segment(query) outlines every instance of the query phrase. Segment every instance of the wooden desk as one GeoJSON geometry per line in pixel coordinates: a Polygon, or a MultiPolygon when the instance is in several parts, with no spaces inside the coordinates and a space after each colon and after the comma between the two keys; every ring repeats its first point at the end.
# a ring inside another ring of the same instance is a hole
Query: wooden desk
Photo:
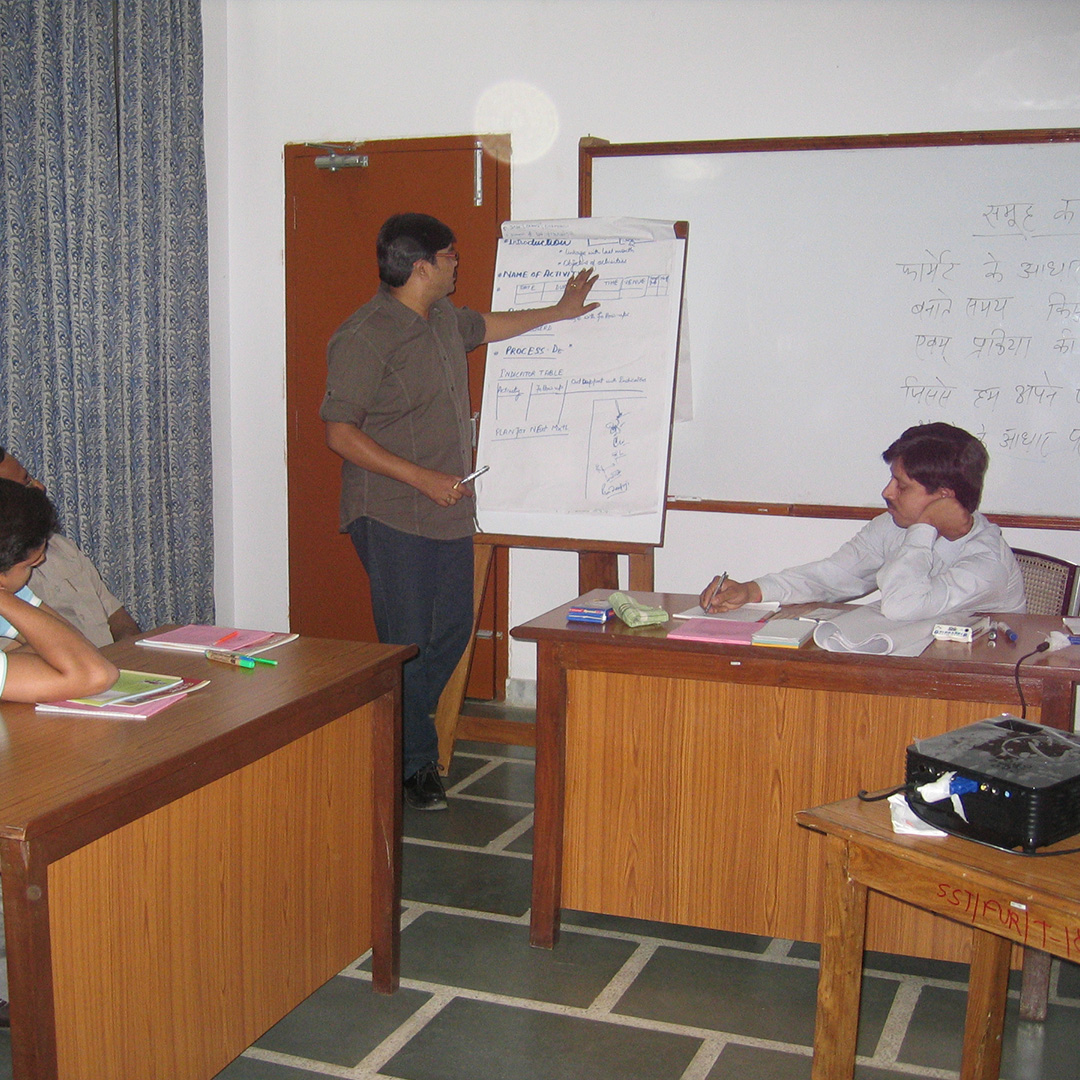
{"type": "MultiPolygon", "coordinates": [[[[1012,672],[1016,660],[1061,624],[1059,617],[1008,617],[1020,636],[1018,643],[933,644],[920,658],[882,657],[829,653],[810,646],[795,650],[671,641],[664,626],[630,630],[617,621],[603,625],[566,623],[564,606],[513,630],[516,637],[538,643],[536,800],[531,941],[550,948],[557,938],[560,907],[818,942],[822,940],[820,904],[825,872],[823,853],[793,821],[797,810],[903,782],[906,747],[913,741],[1019,707],[1012,672]]],[[[869,947],[967,961],[969,939],[951,925],[882,896],[870,898],[869,947]]],[[[1027,660],[1020,671],[1030,719],[1071,730],[1074,682],[1080,681],[1079,647],[1027,660]]],[[[694,605],[692,595],[650,594],[672,613],[694,605]]]]}
{"type": "MultiPolygon", "coordinates": [[[[812,1080],[852,1080],[854,1069],[868,888],[961,923],[973,942],[961,1080],[998,1080],[1003,1026],[1012,943],[1031,946],[1075,961],[1080,955],[1080,855],[1034,859],[999,851],[958,838],[923,838],[893,834],[887,805],[850,800],[797,813],[799,824],[826,833],[827,873],[812,1080]]],[[[1053,847],[1076,847],[1075,836],[1053,847]]]]}
{"type": "Polygon", "coordinates": [[[401,817],[399,777],[401,666],[413,648],[301,638],[274,651],[279,666],[242,670],[209,663],[200,655],[116,645],[105,651],[119,666],[210,679],[210,685],[145,722],[43,716],[20,704],[0,706],[0,848],[11,994],[14,1078],[92,1078],[96,1080],[189,1080],[214,1076],[283,1015],[368,948],[374,947],[374,988],[387,993],[397,988],[401,817]]]}

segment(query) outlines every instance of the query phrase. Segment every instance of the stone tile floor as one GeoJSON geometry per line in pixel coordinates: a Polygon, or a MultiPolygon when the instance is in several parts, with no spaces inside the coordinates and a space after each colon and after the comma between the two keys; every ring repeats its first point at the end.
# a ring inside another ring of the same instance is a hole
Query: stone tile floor
{"type": "MultiPolygon", "coordinates": [[[[218,1075],[217,1080],[314,1080],[321,1077],[424,1080],[809,1080],[817,971],[815,945],[565,911],[561,940],[555,951],[534,950],[527,945],[533,765],[531,749],[493,744],[460,743],[448,781],[448,813],[406,812],[401,990],[389,998],[370,992],[367,956],[361,958],[289,1014],[218,1075]]],[[[958,1077],[966,987],[964,966],[870,953],[860,1022],[858,1080],[958,1077]]],[[[1018,1021],[1015,991],[1010,1001],[1002,1075],[1007,1080],[1072,1080],[1080,1074],[1080,968],[1055,964],[1048,1022],[1043,1026],[1018,1021]]],[[[0,1033],[0,1080],[12,1076],[7,1032],[0,1033]]]]}

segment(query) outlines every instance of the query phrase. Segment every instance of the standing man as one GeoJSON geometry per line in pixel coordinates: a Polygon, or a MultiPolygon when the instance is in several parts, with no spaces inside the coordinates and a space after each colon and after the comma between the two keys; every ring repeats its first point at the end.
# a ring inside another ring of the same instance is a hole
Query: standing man
{"type": "Polygon", "coordinates": [[[404,666],[403,725],[403,771],[406,802],[420,810],[442,810],[447,805],[438,769],[438,739],[431,713],[467,645],[472,625],[474,503],[472,490],[460,482],[473,468],[466,353],[480,344],[514,337],[547,323],[580,317],[599,305],[585,302],[596,279],[588,269],[570,276],[559,303],[546,309],[481,313],[453,306],[447,298],[455,291],[458,259],[453,230],[428,214],[405,213],[386,220],[379,233],[376,248],[381,284],[376,296],[344,322],[329,342],[327,391],[320,411],[329,448],[342,457],[341,529],[348,532],[370,578],[374,619],[379,639],[385,643],[418,645],[419,655],[404,666]]]}

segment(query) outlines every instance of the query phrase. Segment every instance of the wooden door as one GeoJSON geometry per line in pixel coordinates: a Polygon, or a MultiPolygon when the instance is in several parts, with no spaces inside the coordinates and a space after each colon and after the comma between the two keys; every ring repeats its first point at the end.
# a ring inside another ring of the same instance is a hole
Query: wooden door
{"type": "MultiPolygon", "coordinates": [[[[412,211],[432,214],[454,229],[461,258],[454,303],[486,312],[490,307],[497,240],[501,223],[509,217],[509,138],[463,136],[326,145],[285,146],[285,220],[287,444],[290,626],[296,633],[335,638],[376,641],[367,577],[347,535],[339,532],[340,459],[327,448],[318,410],[325,390],[327,342],[337,327],[379,287],[374,243],[381,224],[394,213],[412,211]],[[330,170],[315,163],[336,154],[367,161],[330,170]]],[[[489,582],[467,694],[487,699],[503,697],[507,668],[507,553],[503,550],[489,582]]],[[[474,414],[478,412],[482,394],[485,347],[469,354],[470,392],[474,414]]]]}

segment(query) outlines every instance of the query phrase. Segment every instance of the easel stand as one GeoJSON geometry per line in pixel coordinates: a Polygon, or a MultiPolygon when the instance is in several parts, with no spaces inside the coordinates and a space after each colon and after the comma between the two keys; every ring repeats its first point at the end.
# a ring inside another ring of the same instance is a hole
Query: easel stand
{"type": "MultiPolygon", "coordinates": [[[[449,770],[474,649],[480,613],[495,549],[499,547],[576,551],[578,555],[578,594],[599,588],[615,591],[618,587],[618,555],[627,555],[629,559],[629,589],[637,591],[654,591],[654,545],[542,537],[517,536],[485,533],[475,536],[473,628],[469,644],[440,697],[435,718],[439,741],[439,767],[444,776],[449,770]]],[[[522,739],[523,744],[531,744],[531,739],[522,739]]]]}

